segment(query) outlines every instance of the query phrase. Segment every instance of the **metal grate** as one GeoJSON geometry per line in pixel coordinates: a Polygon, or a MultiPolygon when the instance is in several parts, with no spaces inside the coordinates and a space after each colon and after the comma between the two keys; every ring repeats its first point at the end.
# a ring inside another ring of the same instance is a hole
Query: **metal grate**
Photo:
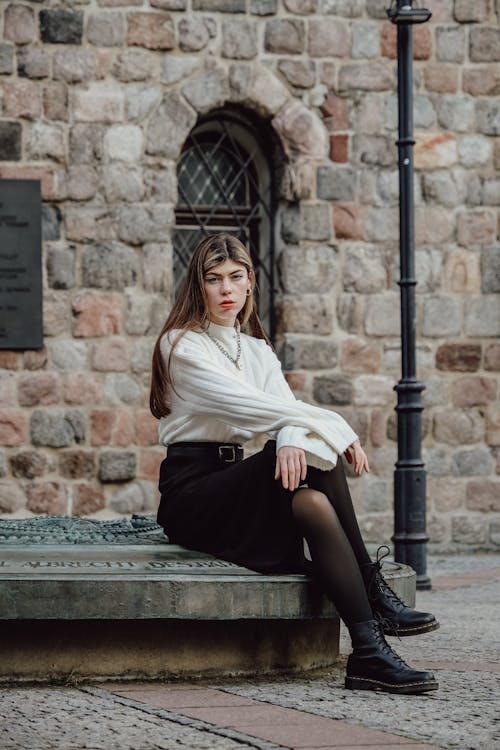
{"type": "Polygon", "coordinates": [[[256,271],[260,315],[271,336],[274,332],[274,257],[273,214],[274,210],[272,170],[255,128],[235,113],[221,113],[200,121],[191,133],[185,144],[177,168],[179,198],[176,210],[176,227],[174,233],[174,275],[176,292],[182,282],[194,248],[202,236],[222,231],[235,235],[249,248],[256,271]]]}

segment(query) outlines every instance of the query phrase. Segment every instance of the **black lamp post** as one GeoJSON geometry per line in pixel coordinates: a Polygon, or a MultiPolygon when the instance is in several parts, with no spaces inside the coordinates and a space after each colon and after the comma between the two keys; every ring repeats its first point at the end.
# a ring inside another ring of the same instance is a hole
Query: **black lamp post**
{"type": "Polygon", "coordinates": [[[426,532],[426,473],[421,456],[421,416],[422,408],[421,393],[425,387],[416,377],[416,363],[415,350],[416,336],[414,246],[414,222],[413,117],[412,24],[426,22],[431,16],[430,10],[413,8],[411,0],[397,0],[386,13],[397,28],[398,74],[398,136],[400,211],[400,269],[402,376],[395,388],[397,392],[398,455],[394,475],[394,530],[395,560],[410,565],[417,573],[417,589],[428,589],[432,586],[426,570],[426,545],[429,538],[426,532]]]}

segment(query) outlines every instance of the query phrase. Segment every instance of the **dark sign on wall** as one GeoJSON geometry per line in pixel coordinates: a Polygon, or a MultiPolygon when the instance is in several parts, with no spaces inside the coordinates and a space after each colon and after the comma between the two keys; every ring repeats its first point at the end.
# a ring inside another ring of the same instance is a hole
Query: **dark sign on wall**
{"type": "Polygon", "coordinates": [[[42,316],[41,230],[41,207],[40,182],[35,180],[0,180],[0,349],[34,349],[43,347],[42,316]]]}

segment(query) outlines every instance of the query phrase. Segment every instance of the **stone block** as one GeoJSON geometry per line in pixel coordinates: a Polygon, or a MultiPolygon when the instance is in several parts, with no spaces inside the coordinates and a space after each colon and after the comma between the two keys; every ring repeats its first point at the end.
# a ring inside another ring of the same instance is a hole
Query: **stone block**
{"type": "Polygon", "coordinates": [[[393,141],[389,136],[379,135],[355,135],[353,141],[353,156],[359,163],[377,166],[391,167],[396,165],[396,159],[393,141]]]}
{"type": "Polygon", "coordinates": [[[9,461],[12,474],[15,478],[32,479],[41,476],[48,470],[49,464],[46,456],[42,453],[34,451],[23,451],[10,456],[9,461]]]}
{"type": "Polygon", "coordinates": [[[151,114],[157,108],[161,101],[162,93],[162,89],[158,86],[145,87],[143,83],[135,85],[128,85],[126,92],[126,115],[127,119],[141,122],[151,114]]]}
{"type": "Polygon", "coordinates": [[[204,18],[197,16],[188,16],[181,19],[178,24],[179,48],[184,51],[189,52],[199,51],[206,47],[210,39],[209,27],[204,18]]]}
{"type": "Polygon", "coordinates": [[[272,15],[276,14],[277,10],[278,4],[277,0],[250,0],[249,9],[250,13],[255,15],[262,16],[272,15]]]}
{"type": "Polygon", "coordinates": [[[143,133],[141,128],[136,125],[114,125],[106,130],[104,137],[104,153],[109,159],[134,163],[139,161],[142,155],[143,143],[143,133]]]}
{"type": "Polygon", "coordinates": [[[183,95],[195,110],[202,113],[223,105],[229,98],[229,83],[225,72],[221,70],[213,70],[189,82],[183,86],[182,91],[183,95]]]}
{"type": "Polygon", "coordinates": [[[16,118],[37,119],[41,114],[41,99],[39,86],[35,82],[24,80],[13,80],[5,83],[3,91],[3,103],[5,115],[16,118]]]}
{"type": "Polygon", "coordinates": [[[444,95],[437,101],[437,114],[439,124],[445,129],[456,132],[467,132],[474,129],[475,121],[475,109],[474,100],[467,96],[453,95],[444,95]]]}
{"type": "Polygon", "coordinates": [[[331,236],[331,213],[330,206],[325,203],[310,203],[302,202],[300,208],[301,239],[310,240],[330,240],[331,236]]]}
{"type": "Polygon", "coordinates": [[[496,224],[495,217],[492,211],[486,210],[471,210],[459,212],[457,226],[457,235],[458,243],[467,248],[494,244],[496,237],[496,224]]]}
{"type": "Polygon", "coordinates": [[[78,370],[85,369],[87,362],[87,347],[83,343],[70,340],[58,339],[52,343],[50,350],[52,363],[57,369],[64,370],[78,370]]]}
{"type": "Polygon", "coordinates": [[[496,178],[497,179],[485,179],[483,186],[483,200],[484,204],[489,205],[496,206],[500,206],[500,179],[496,178]]]}
{"type": "Polygon", "coordinates": [[[497,99],[494,98],[490,99],[479,99],[476,104],[476,110],[477,128],[482,134],[496,136],[500,135],[500,104],[497,99]]]}
{"type": "Polygon", "coordinates": [[[33,350],[24,352],[23,363],[25,370],[36,370],[45,368],[47,364],[47,352],[45,348],[40,350],[33,350]]]}
{"type": "Polygon", "coordinates": [[[130,406],[134,406],[140,403],[144,403],[145,397],[145,389],[140,386],[136,380],[128,375],[123,373],[114,373],[106,376],[104,387],[104,397],[107,404],[119,406],[124,404],[130,406]]]}
{"type": "Polygon", "coordinates": [[[90,44],[101,47],[111,47],[120,46],[124,43],[126,34],[125,17],[121,12],[94,12],[89,14],[87,25],[87,39],[90,44]]]}
{"type": "Polygon", "coordinates": [[[352,243],[345,246],[345,261],[343,277],[344,291],[354,291],[360,293],[369,294],[382,291],[387,287],[388,269],[388,259],[384,253],[373,245],[357,244],[352,243]]]}
{"type": "Polygon", "coordinates": [[[350,201],[355,198],[356,182],[356,173],[354,169],[329,165],[318,167],[317,174],[317,187],[318,197],[323,200],[346,201],[350,201]]]}
{"type": "Polygon", "coordinates": [[[141,486],[137,483],[136,483],[126,485],[113,495],[109,502],[112,509],[116,512],[124,514],[138,513],[144,508],[144,498],[141,486]]]}
{"type": "Polygon", "coordinates": [[[162,243],[153,243],[149,244],[144,244],[141,256],[143,288],[147,291],[154,292],[165,292],[171,288],[172,280],[172,248],[170,244],[162,243]]]}
{"type": "Polygon", "coordinates": [[[374,294],[369,296],[366,303],[364,322],[365,333],[370,336],[400,336],[400,305],[399,296],[395,293],[386,293],[384,294],[374,294]]]}
{"type": "Polygon", "coordinates": [[[29,407],[37,405],[49,405],[58,403],[60,399],[60,384],[58,374],[47,372],[37,372],[33,373],[24,373],[19,376],[18,383],[18,399],[20,406],[29,407]]]}
{"type": "Polygon", "coordinates": [[[69,167],[67,174],[67,193],[69,198],[76,201],[84,201],[89,200],[95,196],[97,191],[100,186],[100,177],[94,168],[89,165],[75,165],[69,167]]]}
{"type": "MultiPolygon", "coordinates": [[[[298,154],[306,154],[310,159],[326,157],[327,148],[327,135],[319,119],[312,114],[302,102],[296,100],[292,100],[280,110],[277,116],[273,119],[272,124],[280,137],[283,147],[290,158],[296,159],[298,154]]],[[[323,197],[318,194],[319,198],[323,197]]]]}
{"type": "Polygon", "coordinates": [[[99,465],[98,476],[100,481],[104,483],[116,483],[128,481],[134,479],[136,475],[136,466],[137,462],[135,453],[130,451],[104,450],[99,455],[99,465]]]}
{"type": "Polygon", "coordinates": [[[500,292],[500,246],[495,245],[490,247],[483,247],[481,250],[481,291],[486,294],[489,293],[496,293],[500,292]]]}
{"type": "Polygon", "coordinates": [[[79,45],[82,41],[83,27],[83,11],[60,8],[41,10],[39,18],[41,39],[44,43],[65,44],[79,45]]]}
{"type": "Polygon", "coordinates": [[[497,96],[500,92],[500,71],[497,65],[491,65],[489,66],[475,66],[469,69],[464,69],[463,74],[463,91],[474,96],[497,96]]]}
{"type": "Polygon", "coordinates": [[[12,409],[2,409],[0,412],[0,445],[4,445],[9,448],[18,445],[23,445],[26,441],[26,418],[22,411],[12,409]]]}
{"type": "MultiPolygon", "coordinates": [[[[432,35],[429,28],[422,26],[413,26],[413,58],[416,60],[425,60],[430,58],[432,54],[432,35]]],[[[391,59],[396,59],[397,55],[397,32],[396,27],[387,21],[382,27],[381,36],[381,51],[382,55],[391,59]]]]}
{"type": "Polygon", "coordinates": [[[384,406],[391,405],[395,402],[394,385],[394,379],[392,378],[380,375],[363,375],[355,379],[354,386],[354,403],[359,406],[384,406]]]}
{"type": "Polygon", "coordinates": [[[57,448],[70,446],[75,443],[79,444],[85,441],[85,418],[81,411],[71,409],[67,410],[56,408],[57,409],[36,410],[31,414],[30,424],[31,440],[34,446],[40,445],[57,448]]]}
{"type": "Polygon", "coordinates": [[[435,510],[440,513],[449,513],[453,511],[463,509],[465,502],[465,483],[461,480],[448,477],[444,478],[435,478],[433,477],[428,479],[428,490],[427,494],[432,503],[435,510]]]}
{"type": "Polygon", "coordinates": [[[93,369],[101,371],[122,372],[127,371],[129,367],[129,355],[127,341],[121,338],[108,338],[93,345],[91,356],[91,365],[93,369]]]}
{"type": "Polygon", "coordinates": [[[339,270],[338,265],[338,254],[335,248],[327,245],[312,245],[298,248],[288,247],[283,250],[279,260],[279,264],[284,292],[290,294],[313,293],[321,293],[328,292],[338,277],[339,270]]]}
{"type": "Polygon", "coordinates": [[[175,30],[172,18],[169,13],[160,13],[134,12],[127,15],[128,26],[127,39],[128,45],[135,46],[139,46],[154,50],[169,50],[175,48],[175,30]]]}
{"type": "Polygon", "coordinates": [[[158,444],[158,420],[153,417],[149,409],[138,409],[135,413],[135,427],[136,443],[141,446],[156,445],[158,444]]]}
{"type": "MultiPolygon", "coordinates": [[[[364,0],[322,0],[321,5],[321,13],[329,14],[351,18],[356,18],[362,15],[365,5],[364,0]]],[[[371,1],[371,5],[375,6],[375,3],[371,1]]],[[[375,16],[378,17],[386,17],[385,15],[383,16],[375,16]]],[[[368,15],[372,15],[370,11],[368,15]]]]}
{"type": "Polygon", "coordinates": [[[122,201],[132,203],[141,202],[145,196],[146,189],[143,178],[142,171],[140,168],[135,168],[125,163],[108,165],[104,171],[104,190],[107,200],[111,203],[122,201]]]}
{"type": "Polygon", "coordinates": [[[485,348],[484,368],[487,370],[500,370],[500,344],[490,344],[485,348]]]}
{"type": "Polygon", "coordinates": [[[500,406],[497,402],[489,405],[486,412],[486,441],[488,445],[497,447],[500,446],[500,406]]]}
{"type": "Polygon", "coordinates": [[[150,295],[133,293],[127,295],[127,305],[125,319],[125,329],[128,334],[135,335],[143,335],[147,333],[151,325],[152,314],[152,310],[155,299],[150,295]]]}
{"type": "Polygon", "coordinates": [[[79,483],[74,486],[73,491],[72,514],[76,516],[83,516],[90,515],[97,512],[105,507],[105,500],[103,490],[99,485],[90,483],[79,483]]]}
{"type": "Polygon", "coordinates": [[[333,222],[335,235],[337,239],[357,240],[363,238],[363,223],[362,212],[358,204],[352,203],[345,203],[341,204],[337,204],[333,206],[333,222]]]}
{"type": "MultiPolygon", "coordinates": [[[[238,102],[250,107],[257,113],[266,118],[279,112],[290,98],[290,92],[271,70],[264,66],[251,66],[235,63],[229,68],[229,77],[231,93],[231,100],[238,102]]],[[[307,133],[302,132],[300,140],[305,140],[308,144],[310,140],[307,133]]],[[[310,112],[311,118],[309,125],[314,123],[315,118],[310,112]]],[[[290,103],[301,106],[301,102],[296,101],[290,103]]],[[[309,112],[306,107],[302,105],[303,110],[309,112]]],[[[285,138],[285,147],[288,145],[285,138]]],[[[305,122],[304,116],[301,121],[305,122]]]]}
{"type": "Polygon", "coordinates": [[[423,335],[431,337],[440,337],[451,336],[460,334],[462,325],[462,313],[460,301],[453,297],[437,296],[427,298],[424,303],[423,335]]]}
{"type": "Polygon", "coordinates": [[[0,353],[0,368],[8,370],[16,370],[20,369],[20,355],[17,351],[9,350],[2,350],[0,353]]]}
{"type": "Polygon", "coordinates": [[[61,476],[71,479],[92,478],[96,472],[96,466],[95,455],[93,451],[83,450],[70,450],[59,453],[59,472],[61,476]]]}
{"type": "Polygon", "coordinates": [[[485,431],[484,419],[480,411],[476,409],[456,410],[451,411],[440,409],[434,413],[434,424],[433,426],[434,436],[437,441],[451,445],[473,444],[483,440],[485,431]]]}
{"type": "Polygon", "coordinates": [[[165,95],[162,103],[150,120],[147,129],[147,150],[149,154],[174,158],[178,158],[180,151],[189,132],[196,122],[197,117],[191,108],[187,107],[176,93],[172,92],[165,95]]]}
{"type": "Polygon", "coordinates": [[[352,30],[352,57],[356,59],[371,59],[380,56],[380,35],[379,26],[376,22],[368,21],[360,21],[353,25],[352,30]]]}
{"type": "Polygon", "coordinates": [[[38,514],[54,515],[58,516],[65,515],[67,511],[67,502],[64,487],[60,482],[34,482],[26,489],[27,501],[27,509],[33,513],[38,514]]]}
{"type": "Polygon", "coordinates": [[[438,93],[454,93],[458,91],[459,77],[459,69],[453,65],[448,66],[442,63],[436,64],[431,63],[424,68],[424,80],[427,91],[438,93]]]}
{"type": "Polygon", "coordinates": [[[437,369],[463,372],[476,372],[479,368],[481,361],[481,344],[453,343],[447,343],[439,346],[436,352],[436,365],[437,369]]]}
{"type": "Polygon", "coordinates": [[[484,544],[487,537],[487,524],[481,517],[465,516],[456,516],[452,517],[452,541],[457,543],[473,545],[476,544],[484,544]]]}
{"type": "Polygon", "coordinates": [[[7,121],[2,121],[0,124],[0,161],[17,161],[21,159],[21,141],[22,133],[21,124],[17,122],[7,121]]]}
{"type": "Polygon", "coordinates": [[[105,130],[104,126],[84,124],[79,124],[71,127],[69,133],[69,140],[70,160],[74,165],[85,164],[93,165],[96,162],[100,162],[103,157],[103,139],[105,130]]]}
{"type": "Polygon", "coordinates": [[[194,72],[200,68],[201,64],[199,56],[193,55],[186,55],[178,56],[171,54],[163,58],[162,63],[160,80],[164,83],[170,84],[175,83],[188,77],[194,72]]]}
{"type": "Polygon", "coordinates": [[[500,511],[500,482],[484,479],[477,479],[468,481],[466,491],[466,507],[470,510],[484,512],[496,512],[500,511]]]}
{"type": "Polygon", "coordinates": [[[152,482],[157,482],[161,463],[165,456],[164,450],[149,449],[141,449],[139,456],[137,475],[139,479],[148,480],[152,482]]]}
{"type": "Polygon", "coordinates": [[[25,506],[26,500],[25,495],[18,482],[10,481],[9,480],[0,482],[0,513],[13,513],[25,506]]]}
{"type": "Polygon", "coordinates": [[[136,48],[127,48],[121,52],[117,57],[113,69],[113,75],[119,80],[124,82],[148,80],[154,78],[157,74],[157,60],[154,53],[144,49],[136,48]]]}
{"type": "Polygon", "coordinates": [[[322,18],[309,21],[308,34],[308,49],[310,57],[345,57],[349,55],[351,51],[351,34],[349,24],[343,20],[335,18],[322,18]]]}
{"type": "Polygon", "coordinates": [[[462,248],[460,248],[447,253],[445,261],[445,281],[447,286],[451,291],[458,292],[479,293],[480,289],[480,282],[479,259],[478,255],[462,248]]]}
{"type": "Polygon", "coordinates": [[[276,54],[299,54],[305,52],[305,26],[302,20],[290,18],[277,18],[266,22],[265,27],[264,46],[266,51],[276,54]]]}
{"type": "Polygon", "coordinates": [[[350,122],[349,117],[349,102],[344,98],[328,93],[323,102],[320,108],[322,113],[326,119],[329,127],[329,132],[337,130],[348,130],[350,122]]]}
{"type": "Polygon", "coordinates": [[[252,59],[256,57],[258,52],[257,35],[257,28],[255,24],[249,21],[224,21],[222,25],[222,56],[231,59],[252,59]]]}
{"type": "Polygon", "coordinates": [[[166,205],[137,205],[118,209],[118,234],[120,239],[133,245],[137,245],[149,242],[161,241],[168,237],[174,223],[174,219],[172,206],[166,205]]]}
{"type": "Polygon", "coordinates": [[[426,470],[428,474],[434,477],[440,477],[444,476],[448,477],[451,472],[451,462],[449,457],[447,451],[442,448],[428,448],[424,449],[422,454],[426,470]]]}
{"type": "Polygon", "coordinates": [[[415,169],[428,170],[452,167],[457,161],[457,143],[456,136],[450,133],[430,134],[423,134],[421,133],[417,135],[414,153],[415,169]]]}
{"type": "MultiPolygon", "coordinates": [[[[9,42],[0,42],[0,74],[5,75],[9,75],[13,73],[14,69],[14,45],[9,42]]],[[[18,53],[21,54],[22,50],[18,53]]]]}
{"type": "Polygon", "coordinates": [[[369,513],[381,512],[389,510],[389,499],[390,497],[392,506],[392,494],[390,490],[388,482],[375,479],[369,476],[368,479],[363,485],[361,493],[362,508],[364,512],[369,513]]]}
{"type": "Polygon", "coordinates": [[[69,319],[69,296],[64,292],[50,290],[44,293],[43,302],[43,328],[44,336],[56,336],[67,332],[69,319]]]}
{"type": "Polygon", "coordinates": [[[122,325],[122,297],[117,293],[80,292],[73,301],[72,307],[73,317],[73,324],[72,329],[74,337],[90,337],[107,336],[120,333],[122,325]]]}
{"type": "Polygon", "coordinates": [[[454,381],[451,388],[453,404],[460,407],[468,407],[473,406],[486,405],[496,399],[497,391],[497,384],[495,378],[488,378],[481,376],[471,376],[462,377],[454,381]]]}
{"type": "Polygon", "coordinates": [[[341,349],[341,357],[340,362],[342,371],[350,373],[376,373],[380,371],[381,361],[381,352],[380,345],[375,342],[367,342],[366,340],[358,338],[348,338],[342,342],[341,349]]]}
{"type": "Polygon", "coordinates": [[[150,364],[154,346],[156,340],[147,338],[133,340],[131,350],[131,368],[133,373],[148,373],[150,370],[150,364]]]}
{"type": "Polygon", "coordinates": [[[452,456],[452,472],[461,476],[479,476],[488,475],[493,472],[494,463],[490,451],[484,448],[477,448],[459,451],[452,456]]]}
{"type": "Polygon", "coordinates": [[[309,15],[317,12],[318,8],[318,0],[284,0],[284,5],[287,11],[294,14],[301,15],[309,15]]]}
{"type": "Polygon", "coordinates": [[[282,74],[289,84],[297,88],[310,88],[314,85],[316,76],[315,75],[316,70],[314,61],[307,62],[291,59],[281,59],[278,64],[278,71],[282,74]]]}
{"type": "Polygon", "coordinates": [[[343,375],[335,375],[315,377],[313,381],[313,396],[316,402],[320,404],[331,405],[347,405],[352,403],[353,395],[353,388],[351,380],[343,375]]]}
{"type": "Polygon", "coordinates": [[[49,120],[58,120],[67,121],[68,117],[68,96],[66,84],[61,82],[49,82],[44,86],[43,93],[43,109],[45,117],[49,120]]]}
{"type": "Polygon", "coordinates": [[[101,383],[98,377],[90,373],[84,372],[71,372],[66,375],[63,386],[63,397],[65,402],[71,405],[94,405],[100,402],[102,397],[102,388],[101,383]]]}
{"type": "Polygon", "coordinates": [[[349,136],[346,134],[336,135],[330,136],[330,150],[329,154],[331,161],[342,163],[347,163],[349,160],[349,136]]]}
{"type": "Polygon", "coordinates": [[[74,88],[71,93],[71,108],[75,122],[99,122],[110,123],[123,121],[124,112],[124,92],[108,82],[92,82],[81,88],[74,88]]]}
{"type": "Polygon", "coordinates": [[[7,5],[4,12],[4,23],[3,34],[4,38],[13,42],[19,45],[24,45],[34,41],[36,33],[34,10],[30,7],[18,2],[7,5]]]}
{"type": "Polygon", "coordinates": [[[53,76],[55,80],[62,80],[68,83],[74,83],[84,81],[95,80],[98,76],[98,60],[94,51],[87,49],[62,49],[56,51],[53,58],[53,76]]]}
{"type": "Polygon", "coordinates": [[[61,211],[57,205],[46,205],[42,205],[42,239],[48,241],[59,240],[60,238],[61,211]]]}
{"type": "Polygon", "coordinates": [[[89,246],[83,251],[81,259],[83,286],[107,289],[123,289],[128,286],[134,285],[137,277],[137,261],[135,252],[130,248],[117,242],[104,245],[89,246]]]}
{"type": "Polygon", "coordinates": [[[193,10],[201,10],[213,12],[241,13],[245,13],[246,9],[246,4],[245,0],[193,0],[193,10]]]}
{"type": "Polygon", "coordinates": [[[314,295],[285,295],[279,302],[277,308],[280,331],[303,333],[330,334],[332,329],[332,319],[331,300],[330,296],[316,294],[314,295]]]}
{"type": "Polygon", "coordinates": [[[454,0],[454,18],[460,23],[483,22],[488,20],[490,12],[490,0],[454,0]]]}
{"type": "Polygon", "coordinates": [[[462,63],[465,58],[465,41],[466,43],[465,28],[458,26],[438,26],[435,31],[436,47],[435,52],[437,61],[444,62],[462,63]]]}
{"type": "Polygon", "coordinates": [[[461,138],[458,144],[458,152],[460,163],[469,168],[486,166],[490,162],[492,153],[492,146],[489,139],[479,135],[469,135],[461,138]]]}
{"type": "Polygon", "coordinates": [[[391,70],[382,63],[373,62],[364,64],[350,64],[344,65],[339,69],[338,88],[339,92],[349,93],[353,90],[372,91],[384,91],[393,89],[393,78],[391,70]]]}
{"type": "MultiPolygon", "coordinates": [[[[165,10],[186,10],[187,0],[150,0],[149,4],[153,7],[165,10]]],[[[139,2],[135,4],[142,4],[139,2]]]]}
{"type": "MultiPolygon", "coordinates": [[[[50,76],[50,59],[46,50],[33,47],[27,47],[19,50],[17,56],[17,68],[19,76],[34,79],[41,79],[50,76]]],[[[0,46],[0,70],[1,68],[1,44],[0,46]]]]}
{"type": "Polygon", "coordinates": [[[299,336],[291,334],[286,337],[280,352],[280,358],[285,370],[316,369],[331,369],[336,366],[338,359],[337,343],[323,337],[299,336]]]}
{"type": "Polygon", "coordinates": [[[480,26],[471,28],[470,33],[469,52],[470,58],[472,62],[496,62],[500,61],[500,31],[498,26],[480,26]]]}
{"type": "Polygon", "coordinates": [[[12,372],[2,372],[0,369],[0,406],[11,406],[16,403],[16,375],[12,372]]]}

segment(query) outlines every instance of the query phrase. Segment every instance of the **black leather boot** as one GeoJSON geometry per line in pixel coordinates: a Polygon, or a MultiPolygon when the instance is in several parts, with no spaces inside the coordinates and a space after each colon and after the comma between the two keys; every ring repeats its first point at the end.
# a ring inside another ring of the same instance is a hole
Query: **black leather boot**
{"type": "Polygon", "coordinates": [[[416,670],[407,665],[389,645],[386,641],[383,634],[381,624],[377,619],[348,625],[353,647],[353,652],[348,658],[345,682],[345,688],[352,689],[375,690],[401,694],[417,694],[437,689],[439,685],[431,672],[421,671],[416,670]]]}
{"type": "Polygon", "coordinates": [[[389,553],[389,548],[385,545],[378,548],[376,561],[372,563],[361,565],[361,571],[370,603],[375,616],[381,621],[385,635],[410,636],[425,633],[439,628],[439,623],[433,614],[418,611],[408,607],[388,585],[381,573],[382,561],[389,553]],[[383,549],[387,550],[384,555],[379,555],[383,549]]]}

